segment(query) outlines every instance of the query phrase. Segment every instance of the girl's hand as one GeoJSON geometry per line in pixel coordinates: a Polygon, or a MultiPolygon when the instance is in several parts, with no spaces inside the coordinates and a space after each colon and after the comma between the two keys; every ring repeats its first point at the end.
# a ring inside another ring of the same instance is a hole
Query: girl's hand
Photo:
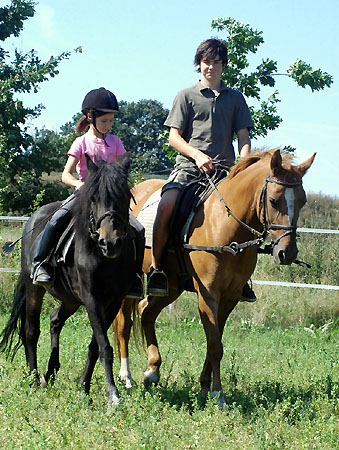
{"type": "Polygon", "coordinates": [[[78,190],[84,185],[84,182],[83,182],[79,180],[77,180],[74,184],[75,189],[78,190]]]}

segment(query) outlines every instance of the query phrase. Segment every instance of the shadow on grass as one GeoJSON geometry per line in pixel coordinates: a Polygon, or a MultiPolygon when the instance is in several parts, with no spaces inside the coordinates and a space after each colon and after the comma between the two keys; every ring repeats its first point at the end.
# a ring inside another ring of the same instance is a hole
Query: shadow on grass
{"type": "MultiPolygon", "coordinates": [[[[262,409],[269,411],[278,407],[283,415],[290,424],[294,424],[306,417],[309,421],[315,419],[318,408],[318,402],[326,400],[335,408],[335,400],[339,393],[339,383],[333,380],[329,374],[321,380],[314,380],[305,387],[283,384],[278,381],[260,381],[250,384],[243,383],[239,387],[236,380],[230,381],[224,394],[227,406],[240,409],[245,417],[256,417],[262,409]]],[[[176,380],[172,383],[159,384],[156,388],[151,388],[150,393],[157,393],[161,401],[179,409],[185,407],[191,415],[198,410],[204,409],[205,403],[200,394],[200,390],[195,379],[186,372],[183,372],[184,384],[180,378],[180,385],[176,380]]]]}

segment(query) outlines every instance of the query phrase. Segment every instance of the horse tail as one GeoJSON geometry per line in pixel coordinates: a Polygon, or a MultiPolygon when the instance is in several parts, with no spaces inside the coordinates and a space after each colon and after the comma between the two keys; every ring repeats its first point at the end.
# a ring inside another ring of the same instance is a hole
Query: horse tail
{"type": "Polygon", "coordinates": [[[134,301],[133,305],[132,314],[132,329],[134,341],[137,348],[140,349],[140,340],[141,338],[142,347],[145,351],[145,339],[144,330],[141,324],[141,320],[140,316],[138,312],[138,301],[134,301]]]}
{"type": "Polygon", "coordinates": [[[24,342],[24,327],[26,315],[26,291],[23,277],[21,273],[16,286],[10,317],[5,327],[0,334],[0,352],[5,353],[7,358],[11,355],[12,360],[18,350],[24,342]],[[18,340],[15,344],[14,339],[17,332],[19,333],[18,340]]]}

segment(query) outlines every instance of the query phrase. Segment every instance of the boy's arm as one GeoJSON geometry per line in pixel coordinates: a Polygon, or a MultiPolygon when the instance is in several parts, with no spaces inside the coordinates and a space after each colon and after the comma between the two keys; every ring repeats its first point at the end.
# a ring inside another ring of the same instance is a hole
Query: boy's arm
{"type": "Polygon", "coordinates": [[[251,148],[251,144],[249,136],[249,133],[247,128],[242,128],[244,129],[240,129],[237,133],[238,143],[238,150],[240,157],[243,157],[249,155],[251,148]]]}
{"type": "Polygon", "coordinates": [[[209,156],[191,146],[183,139],[182,135],[183,131],[171,126],[169,136],[169,144],[176,150],[180,153],[194,160],[200,171],[208,173],[214,169],[213,165],[212,160],[209,156]]]}

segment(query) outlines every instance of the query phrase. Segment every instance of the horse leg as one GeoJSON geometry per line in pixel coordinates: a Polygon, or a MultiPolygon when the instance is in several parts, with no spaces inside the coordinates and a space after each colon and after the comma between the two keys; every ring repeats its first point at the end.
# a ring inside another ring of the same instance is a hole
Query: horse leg
{"type": "Polygon", "coordinates": [[[23,336],[22,336],[25,349],[26,359],[29,369],[29,373],[34,376],[33,384],[36,388],[39,384],[39,378],[37,366],[37,345],[40,334],[40,316],[43,298],[46,290],[40,286],[33,286],[30,280],[26,285],[26,313],[23,328],[23,336]]]}
{"type": "Polygon", "coordinates": [[[207,353],[203,368],[200,376],[201,392],[203,398],[206,398],[209,391],[212,398],[218,398],[218,403],[220,407],[224,407],[225,401],[221,383],[220,370],[220,364],[223,354],[223,348],[221,340],[221,334],[219,329],[217,309],[217,303],[212,293],[208,292],[206,288],[200,284],[198,293],[199,311],[206,337],[207,343],[207,353]],[[211,376],[213,373],[213,380],[211,376]]]}
{"type": "Polygon", "coordinates": [[[60,367],[59,354],[59,339],[61,331],[66,321],[70,316],[76,312],[80,305],[78,304],[68,304],[62,303],[51,315],[50,322],[51,352],[47,370],[42,377],[41,382],[42,387],[46,387],[50,378],[54,382],[57,373],[60,367]]]}
{"type": "Polygon", "coordinates": [[[201,373],[200,380],[202,392],[202,397],[206,398],[209,391],[212,398],[217,397],[218,403],[221,408],[225,406],[225,401],[220,378],[220,364],[223,354],[222,342],[221,341],[225,324],[229,315],[237,304],[238,300],[233,300],[239,296],[221,296],[217,306],[214,302],[208,303],[214,306],[207,306],[205,294],[203,298],[199,293],[199,309],[207,340],[207,353],[203,368],[201,373]],[[213,375],[213,385],[212,382],[212,373],[213,375]],[[216,312],[214,304],[217,308],[216,312]]]}
{"type": "Polygon", "coordinates": [[[86,365],[82,376],[80,382],[85,388],[85,392],[89,393],[92,374],[99,355],[100,361],[105,371],[107,387],[108,407],[110,407],[118,404],[119,400],[119,393],[114,381],[113,372],[113,349],[109,341],[107,334],[107,330],[112,323],[117,311],[112,306],[104,311],[99,311],[93,299],[91,305],[87,305],[87,310],[89,318],[93,331],[93,336],[89,347],[86,365]],[[106,320],[102,320],[104,316],[106,320]]]}
{"type": "Polygon", "coordinates": [[[89,394],[92,375],[97,361],[99,356],[99,350],[97,342],[93,333],[91,341],[88,348],[88,352],[86,364],[84,370],[80,379],[79,383],[84,389],[86,394],[89,394]]]}
{"type": "Polygon", "coordinates": [[[178,294],[176,289],[169,289],[169,296],[165,297],[160,297],[148,296],[139,303],[138,307],[141,318],[141,323],[143,327],[147,345],[148,361],[149,369],[144,372],[143,381],[145,388],[148,388],[152,383],[157,384],[160,377],[160,366],[162,361],[158,347],[158,344],[155,331],[155,321],[159,314],[165,307],[173,302],[177,298],[178,294]]]}
{"type": "Polygon", "coordinates": [[[121,364],[119,374],[120,379],[124,381],[127,389],[132,388],[132,376],[130,371],[129,362],[129,356],[128,345],[130,337],[131,330],[133,323],[131,318],[134,304],[134,300],[124,299],[121,307],[115,319],[116,322],[115,327],[115,338],[118,344],[120,354],[120,358],[121,364]]]}

